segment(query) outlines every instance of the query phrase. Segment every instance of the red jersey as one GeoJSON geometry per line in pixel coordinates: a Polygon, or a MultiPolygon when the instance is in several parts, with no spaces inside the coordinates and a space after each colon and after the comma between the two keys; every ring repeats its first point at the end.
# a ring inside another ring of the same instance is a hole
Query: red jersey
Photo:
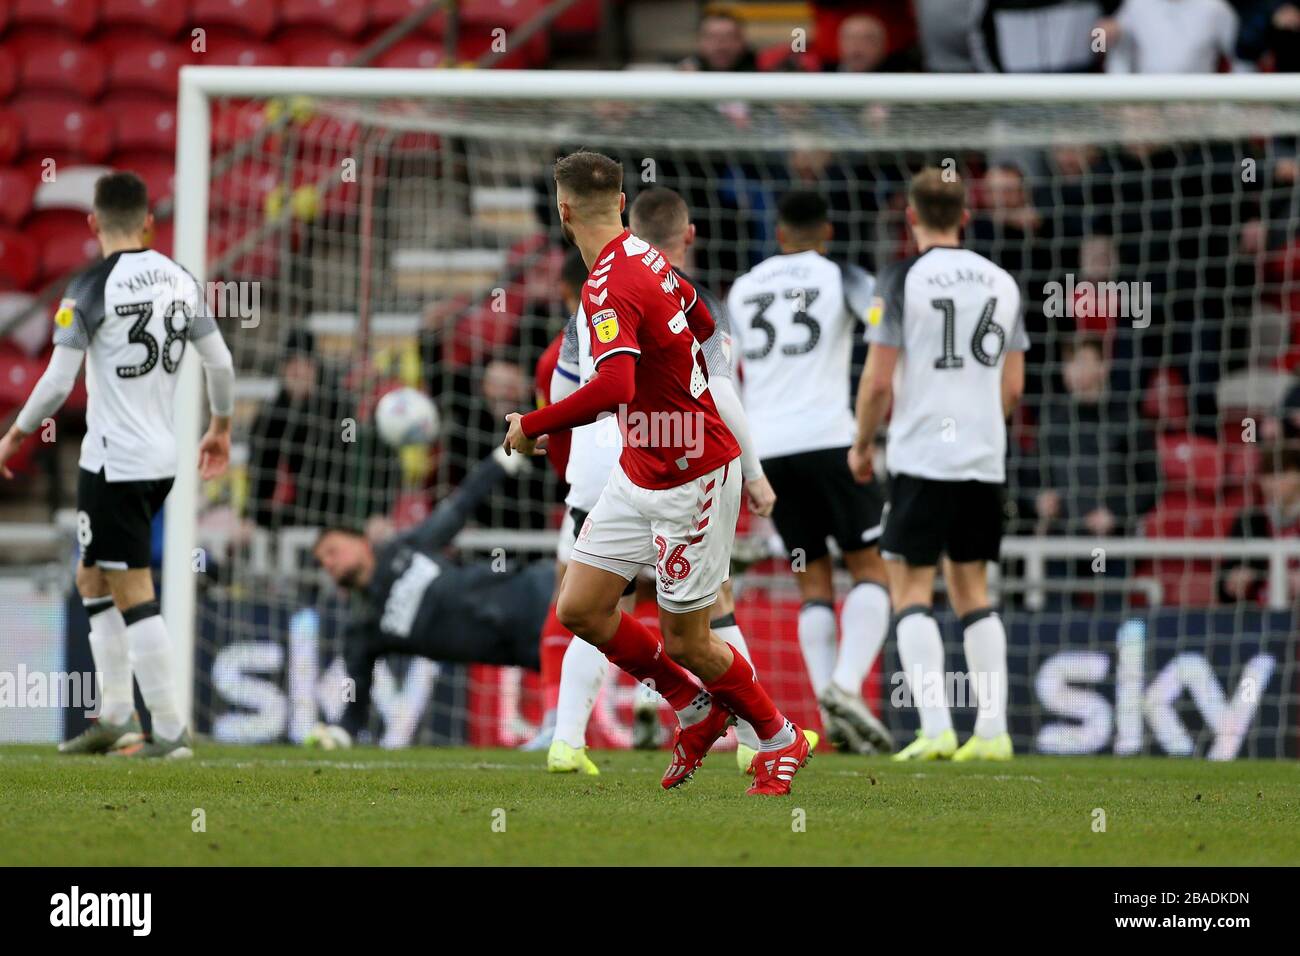
{"type": "MultiPolygon", "coordinates": [[[[560,332],[541,355],[537,363],[535,371],[534,388],[537,408],[543,408],[550,404],[550,382],[558,363],[560,353],[564,338],[564,331],[560,332]]],[[[571,443],[571,431],[561,431],[551,435],[547,448],[548,462],[556,472],[562,482],[565,478],[571,443]]]]}
{"type": "Polygon", "coordinates": [[[582,301],[595,368],[611,356],[626,353],[636,358],[634,398],[620,413],[620,427],[625,445],[619,462],[630,480],[643,488],[658,489],[675,487],[733,460],[740,454],[736,440],[720,416],[708,387],[708,375],[700,344],[714,333],[714,320],[688,280],[681,277],[658,250],[626,230],[603,248],[583,288],[582,301]]]}

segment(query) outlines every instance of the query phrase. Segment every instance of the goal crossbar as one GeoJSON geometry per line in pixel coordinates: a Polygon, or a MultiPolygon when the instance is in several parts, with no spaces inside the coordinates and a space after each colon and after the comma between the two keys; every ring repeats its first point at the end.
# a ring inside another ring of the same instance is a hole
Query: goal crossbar
{"type": "MultiPolygon", "coordinates": [[[[1099,104],[1250,104],[1294,107],[1300,104],[1300,88],[1292,76],[1255,74],[1188,76],[1145,75],[1122,77],[1099,75],[883,75],[701,74],[666,71],[562,72],[332,68],[279,68],[183,67],[179,75],[174,256],[202,282],[207,279],[207,233],[211,164],[211,108],[214,98],[336,97],[357,100],[518,100],[532,103],[613,100],[699,103],[736,101],[845,104],[971,104],[993,105],[1090,103],[1099,104]]],[[[179,374],[175,425],[179,467],[166,512],[164,545],[169,571],[163,576],[162,603],[176,647],[177,684],[182,712],[193,712],[196,575],[187,572],[196,552],[199,481],[195,465],[203,411],[198,361],[188,351],[179,374]]]]}

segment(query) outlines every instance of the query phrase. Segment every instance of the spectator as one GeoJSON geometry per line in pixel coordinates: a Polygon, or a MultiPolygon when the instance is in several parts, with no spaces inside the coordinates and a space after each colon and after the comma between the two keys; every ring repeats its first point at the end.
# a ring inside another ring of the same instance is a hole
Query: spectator
{"type": "Polygon", "coordinates": [[[1243,16],[1237,38],[1236,56],[1245,61],[1255,63],[1268,58],[1268,65],[1278,72],[1300,72],[1300,4],[1291,0],[1258,0],[1243,16]]]}
{"type": "MultiPolygon", "coordinates": [[[[1246,540],[1265,540],[1300,537],[1300,447],[1292,444],[1275,446],[1263,454],[1259,482],[1264,501],[1260,506],[1245,508],[1237,517],[1229,533],[1231,538],[1246,540]]],[[[1250,559],[1224,566],[1219,578],[1219,597],[1226,603],[1248,601],[1268,603],[1268,562],[1264,559],[1250,559]]],[[[1293,564],[1289,569],[1289,594],[1293,603],[1300,594],[1300,570],[1293,564]]]]}
{"type": "Polygon", "coordinates": [[[843,55],[839,47],[841,23],[847,18],[865,13],[883,25],[886,39],[885,58],[901,61],[916,60],[916,26],[911,3],[897,0],[812,0],[814,42],[813,53],[825,64],[837,63],[843,55]]]}
{"type": "Polygon", "coordinates": [[[888,36],[884,23],[875,16],[865,13],[849,15],[841,22],[838,32],[839,61],[829,69],[834,72],[851,73],[894,72],[905,68],[900,56],[890,56],[888,52],[888,36]]]}
{"type": "Polygon", "coordinates": [[[972,57],[979,69],[985,72],[1026,73],[1092,72],[1097,66],[1098,53],[1094,48],[1094,30],[1103,26],[1119,6],[1119,0],[1098,0],[1091,2],[1076,0],[987,0],[971,34],[972,57]]]}
{"type": "Polygon", "coordinates": [[[340,384],[325,374],[317,357],[314,336],[304,328],[292,330],[281,351],[278,390],[271,402],[260,409],[250,430],[250,506],[255,524],[269,530],[285,526],[317,526],[337,523],[354,513],[366,514],[383,508],[384,483],[367,477],[359,484],[356,457],[342,442],[344,419],[353,413],[344,406],[340,384]]]}
{"type": "Polygon", "coordinates": [[[697,34],[697,51],[679,63],[678,69],[708,72],[750,72],[758,70],[755,54],[746,43],[742,21],[730,13],[708,12],[701,19],[697,34]]]}
{"type": "Polygon", "coordinates": [[[1100,339],[1084,336],[1067,349],[1062,372],[1066,394],[1044,396],[1040,407],[1037,478],[1033,507],[1039,534],[1053,533],[1098,536],[1123,535],[1154,502],[1157,480],[1154,454],[1143,454],[1137,446],[1141,439],[1128,416],[1118,415],[1108,393],[1109,365],[1100,339]]]}
{"type": "Polygon", "coordinates": [[[1227,59],[1236,70],[1242,68],[1236,59],[1238,17],[1227,0],[1125,0],[1107,31],[1105,70],[1109,73],[1191,74],[1217,72],[1221,59],[1227,59]]]}

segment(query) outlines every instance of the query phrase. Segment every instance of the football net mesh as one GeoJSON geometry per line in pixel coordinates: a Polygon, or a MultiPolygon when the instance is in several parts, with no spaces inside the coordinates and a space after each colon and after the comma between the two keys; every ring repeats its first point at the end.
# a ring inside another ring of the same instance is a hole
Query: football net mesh
{"type": "MultiPolygon", "coordinates": [[[[240,375],[235,468],[203,489],[199,533],[210,560],[200,587],[196,676],[198,727],[224,740],[299,740],[317,719],[334,720],[346,604],[311,561],[310,550],[322,525],[361,525],[377,538],[416,521],[500,440],[503,414],[532,406],[534,363],[565,320],[557,279],[562,258],[549,167],[555,156],[582,145],[623,160],[629,201],[646,185],[672,186],[687,198],[698,233],[691,271],[720,295],[737,274],[775,251],[775,206],[787,188],[813,186],[828,198],[835,230],[830,254],[876,271],[909,251],[903,211],[907,176],[925,163],[958,170],[969,181],[974,211],[965,240],[1021,280],[1031,341],[1026,398],[1010,429],[1007,547],[997,583],[1009,634],[1011,726],[1020,751],[1294,754],[1297,682],[1290,613],[1274,609],[1296,563],[1214,550],[1244,511],[1279,535],[1295,524],[1267,480],[1278,469],[1275,439],[1290,427],[1278,414],[1296,357],[1296,147],[1300,110],[1230,102],[1030,105],[605,101],[229,99],[214,99],[208,279],[254,281],[261,297],[258,321],[222,320],[240,375]],[[391,450],[378,441],[370,417],[378,395],[396,383],[424,388],[440,408],[443,435],[435,447],[391,450]]],[[[515,671],[388,657],[378,665],[373,726],[384,743],[517,744],[541,716],[535,678],[515,671]]],[[[747,567],[735,575],[740,620],[769,691],[799,721],[820,723],[796,639],[797,593],[766,523],[743,518],[737,549],[747,567]]],[[[476,513],[463,560],[549,559],[564,487],[542,466],[500,487],[476,513]]],[[[898,666],[891,639],[864,692],[900,736],[916,725],[911,708],[891,706],[898,666]]],[[[623,683],[598,704],[592,743],[626,743],[631,693],[623,683]]],[[[943,617],[949,670],[964,671],[959,627],[943,617]]],[[[958,731],[968,730],[974,710],[957,699],[958,731]]]]}

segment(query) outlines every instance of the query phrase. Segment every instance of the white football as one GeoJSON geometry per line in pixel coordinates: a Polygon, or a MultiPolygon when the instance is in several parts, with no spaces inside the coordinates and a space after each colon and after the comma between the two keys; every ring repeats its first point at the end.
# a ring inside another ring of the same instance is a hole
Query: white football
{"type": "Polygon", "coordinates": [[[375,410],[375,425],[383,441],[388,445],[396,448],[416,444],[429,444],[435,441],[439,435],[440,425],[438,411],[430,398],[418,389],[403,387],[390,392],[381,398],[375,410]]]}

